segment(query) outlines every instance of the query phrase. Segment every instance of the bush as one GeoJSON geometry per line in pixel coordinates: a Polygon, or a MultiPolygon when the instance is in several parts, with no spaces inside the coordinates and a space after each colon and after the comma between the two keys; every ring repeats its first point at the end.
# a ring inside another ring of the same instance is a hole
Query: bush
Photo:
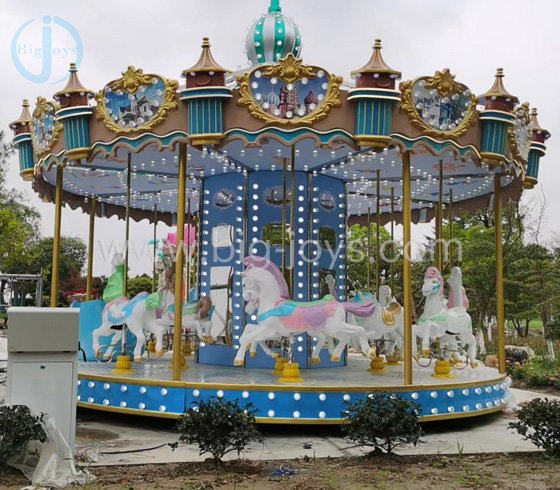
{"type": "MultiPolygon", "coordinates": [[[[254,414],[259,410],[254,409],[252,404],[248,404],[244,408],[239,406],[239,401],[225,401],[220,398],[211,397],[206,401],[201,401],[193,407],[187,409],[177,422],[176,429],[181,434],[178,441],[189,444],[198,444],[200,450],[199,455],[209,453],[213,456],[215,467],[222,466],[222,459],[228,452],[237,451],[238,456],[251,441],[264,442],[256,426],[254,414]]],[[[178,443],[174,443],[170,446],[174,449],[178,448],[178,443]]]]}
{"type": "Polygon", "coordinates": [[[350,440],[361,446],[372,446],[377,450],[383,449],[387,454],[392,454],[394,449],[405,444],[411,444],[415,446],[420,443],[423,432],[419,424],[419,416],[421,412],[421,406],[398,395],[385,392],[375,392],[364,399],[360,399],[355,403],[347,403],[347,411],[342,413],[342,417],[349,423],[341,427],[350,440]]]}
{"type": "Polygon", "coordinates": [[[560,360],[553,361],[545,358],[538,359],[539,358],[528,361],[524,364],[516,366],[512,366],[511,371],[508,365],[508,373],[515,379],[520,379],[526,381],[529,386],[534,386],[538,387],[549,386],[560,388],[560,360]]]}
{"type": "Polygon", "coordinates": [[[24,453],[30,441],[36,441],[45,442],[46,438],[46,434],[42,426],[42,422],[43,416],[38,417],[32,415],[28,407],[24,406],[0,406],[0,467],[13,458],[24,453]]]}
{"type": "Polygon", "coordinates": [[[529,359],[529,354],[526,350],[509,348],[505,350],[506,360],[512,363],[519,363],[521,364],[525,362],[529,359]]]}
{"type": "Polygon", "coordinates": [[[560,456],[560,402],[555,400],[551,401],[545,398],[544,400],[537,398],[530,402],[518,412],[519,421],[510,423],[509,428],[514,429],[527,440],[532,442],[538,447],[544,449],[547,454],[551,456],[560,456]]]}

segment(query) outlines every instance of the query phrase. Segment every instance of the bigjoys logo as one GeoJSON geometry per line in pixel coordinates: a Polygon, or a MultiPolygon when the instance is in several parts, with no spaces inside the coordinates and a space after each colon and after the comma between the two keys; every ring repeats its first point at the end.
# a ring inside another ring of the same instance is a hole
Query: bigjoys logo
{"type": "Polygon", "coordinates": [[[11,45],[11,56],[15,67],[21,75],[32,82],[39,84],[50,82],[54,84],[65,80],[69,76],[68,67],[70,62],[75,62],[78,67],[83,57],[83,48],[82,41],[76,29],[67,21],[59,17],[44,16],[42,22],[37,19],[32,19],[22,24],[13,37],[11,45]]]}

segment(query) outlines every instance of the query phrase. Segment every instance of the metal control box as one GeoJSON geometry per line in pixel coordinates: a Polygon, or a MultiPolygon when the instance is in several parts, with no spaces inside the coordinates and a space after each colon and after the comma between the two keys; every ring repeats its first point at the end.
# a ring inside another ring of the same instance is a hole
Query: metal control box
{"type": "Polygon", "coordinates": [[[74,448],[75,436],[78,364],[79,332],[79,308],[46,308],[14,307],[8,309],[9,326],[8,331],[8,357],[7,404],[25,405],[34,411],[48,414],[59,428],[70,447],[74,448]]]}

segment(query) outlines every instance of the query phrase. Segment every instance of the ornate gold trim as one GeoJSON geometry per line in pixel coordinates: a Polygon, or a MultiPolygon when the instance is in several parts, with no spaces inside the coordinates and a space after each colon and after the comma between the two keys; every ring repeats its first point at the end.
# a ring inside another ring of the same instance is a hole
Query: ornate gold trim
{"type": "Polygon", "coordinates": [[[300,59],[296,58],[291,52],[287,57],[272,65],[258,66],[249,72],[237,77],[239,88],[239,98],[237,102],[237,106],[246,106],[250,115],[263,121],[267,124],[298,125],[302,124],[309,125],[327,116],[331,108],[341,106],[340,93],[340,86],[343,81],[342,77],[331,75],[320,67],[309,65],[304,65],[300,59]],[[293,83],[304,78],[315,78],[318,70],[323,71],[329,83],[329,87],[324,99],[313,113],[297,119],[283,119],[266,113],[253,97],[250,85],[252,75],[257,71],[261,71],[264,77],[270,78],[275,77],[282,79],[285,83],[293,83]]]}
{"type": "Polygon", "coordinates": [[[56,118],[56,112],[61,108],[55,101],[48,101],[43,97],[38,96],[36,106],[30,122],[31,138],[32,146],[35,153],[39,158],[41,158],[50,152],[59,140],[60,132],[62,131],[63,127],[62,123],[56,118]],[[48,145],[44,149],[36,147],[34,136],[34,121],[43,115],[51,111],[55,117],[55,120],[52,138],[48,145]]]}
{"type": "MultiPolygon", "coordinates": [[[[515,134],[515,121],[508,129],[508,137],[509,143],[512,159],[522,164],[522,166],[527,164],[528,158],[524,158],[521,154],[517,141],[515,134]]],[[[529,107],[529,103],[525,102],[520,106],[515,108],[513,112],[514,112],[516,120],[521,118],[525,118],[529,133],[531,132],[530,123],[529,107]],[[523,114],[519,115],[520,111],[523,114]]],[[[529,143],[530,146],[530,140],[529,143]]]]}
{"type": "Polygon", "coordinates": [[[141,86],[150,86],[154,77],[162,80],[165,86],[165,93],[163,101],[157,113],[152,119],[141,126],[124,128],[116,123],[107,111],[104,99],[104,90],[100,90],[95,96],[97,103],[97,120],[101,120],[107,129],[120,135],[142,131],[149,130],[161,123],[166,119],[169,111],[178,109],[178,105],[175,100],[175,96],[179,86],[177,81],[168,79],[158,75],[152,74],[144,74],[142,69],[136,69],[132,66],[129,66],[120,79],[114,80],[105,85],[117,90],[122,90],[130,94],[135,94],[141,86]]]}
{"type": "Polygon", "coordinates": [[[460,93],[469,88],[464,85],[455,81],[455,76],[446,68],[441,72],[437,70],[433,77],[418,77],[410,81],[402,81],[399,86],[401,93],[401,101],[399,109],[407,115],[412,125],[421,130],[426,135],[438,138],[458,138],[464,135],[478,120],[478,112],[476,109],[478,98],[471,91],[470,98],[471,104],[468,113],[460,124],[454,129],[450,131],[444,131],[435,129],[424,122],[414,104],[413,89],[416,83],[421,80],[426,80],[425,87],[429,89],[436,89],[441,97],[446,97],[450,94],[455,93],[460,93]]]}

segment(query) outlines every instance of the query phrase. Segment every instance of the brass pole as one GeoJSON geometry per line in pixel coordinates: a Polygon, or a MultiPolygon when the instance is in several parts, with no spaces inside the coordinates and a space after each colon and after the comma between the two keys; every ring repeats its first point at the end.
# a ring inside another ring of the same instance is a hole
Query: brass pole
{"type": "Polygon", "coordinates": [[[291,197],[290,201],[291,207],[290,226],[291,230],[290,241],[290,259],[291,267],[290,274],[291,294],[291,298],[295,300],[295,233],[296,227],[295,218],[296,196],[296,176],[295,165],[296,161],[295,156],[295,145],[291,145],[291,197]]]}
{"type": "Polygon", "coordinates": [[[502,234],[502,211],[501,188],[500,175],[495,175],[494,180],[494,209],[495,231],[495,248],[496,270],[496,314],[498,330],[498,349],[499,371],[502,375],[506,373],[505,344],[504,292],[503,287],[503,257],[502,234]]]}
{"type": "Polygon", "coordinates": [[[439,160],[439,179],[438,202],[436,206],[436,232],[435,255],[435,265],[442,274],[443,272],[443,249],[441,241],[442,239],[443,204],[443,161],[439,160]]]}
{"type": "Polygon", "coordinates": [[[92,197],[90,200],[89,225],[88,248],[88,258],[86,286],[86,301],[91,301],[92,297],[93,264],[94,244],[94,233],[95,219],[96,199],[92,197]]]}
{"type": "Polygon", "coordinates": [[[283,188],[282,201],[283,202],[282,209],[282,270],[284,278],[285,278],[287,264],[286,255],[286,238],[287,212],[287,159],[283,159],[283,188]]]}
{"type": "Polygon", "coordinates": [[[449,248],[448,246],[450,256],[449,263],[449,271],[453,268],[454,263],[453,254],[453,249],[454,227],[453,204],[453,191],[454,190],[450,189],[449,204],[449,211],[448,215],[449,225],[449,237],[450,239],[449,244],[449,248]]]}
{"type": "Polygon", "coordinates": [[[157,208],[157,203],[155,203],[154,208],[154,216],[153,239],[153,245],[154,249],[153,254],[153,269],[152,290],[153,294],[156,290],[156,273],[157,239],[157,221],[158,217],[157,208]]]}
{"type": "Polygon", "coordinates": [[[181,347],[182,335],[183,280],[184,252],[185,207],[187,168],[187,147],[186,143],[179,143],[178,194],[177,227],[177,248],[176,259],[175,282],[175,309],[174,322],[173,345],[173,357],[172,361],[173,381],[180,381],[181,377],[181,371],[182,351],[181,347]]]}
{"type": "Polygon", "coordinates": [[[376,199],[376,295],[379,301],[380,275],[381,270],[380,267],[380,233],[381,223],[380,200],[380,169],[377,170],[376,199]]]}
{"type": "Polygon", "coordinates": [[[411,263],[411,194],[410,171],[410,151],[405,151],[402,156],[403,197],[403,252],[404,256],[403,265],[403,284],[404,308],[404,385],[412,385],[413,381],[412,358],[412,286],[411,263]]]}
{"type": "Polygon", "coordinates": [[[366,234],[367,256],[367,291],[371,293],[371,246],[370,242],[371,230],[371,209],[372,208],[368,207],[367,230],[366,234]]]}
{"type": "MultiPolygon", "coordinates": [[[[187,265],[186,263],[187,270],[186,301],[188,302],[190,297],[190,293],[191,277],[190,278],[191,270],[191,254],[189,253],[187,259],[187,265]]],[[[190,252],[190,238],[191,216],[191,199],[187,197],[187,212],[189,228],[189,236],[185,238],[189,247],[186,249],[190,252]]]]}
{"type": "Polygon", "coordinates": [[[60,253],[61,231],[61,217],[62,203],[63,181],[63,166],[57,166],[55,200],[55,225],[53,241],[53,257],[51,283],[51,307],[57,307],[58,303],[59,275],[59,270],[60,266],[59,261],[60,253]]]}
{"type": "Polygon", "coordinates": [[[129,257],[129,251],[130,247],[129,243],[130,235],[130,211],[131,189],[131,153],[128,153],[127,170],[127,183],[126,204],[125,227],[125,241],[126,245],[125,254],[124,286],[124,296],[127,297],[128,289],[128,279],[129,257]]]}
{"type": "Polygon", "coordinates": [[[390,266],[391,280],[390,285],[392,294],[394,294],[394,191],[395,191],[394,187],[391,187],[391,262],[390,266]]]}

